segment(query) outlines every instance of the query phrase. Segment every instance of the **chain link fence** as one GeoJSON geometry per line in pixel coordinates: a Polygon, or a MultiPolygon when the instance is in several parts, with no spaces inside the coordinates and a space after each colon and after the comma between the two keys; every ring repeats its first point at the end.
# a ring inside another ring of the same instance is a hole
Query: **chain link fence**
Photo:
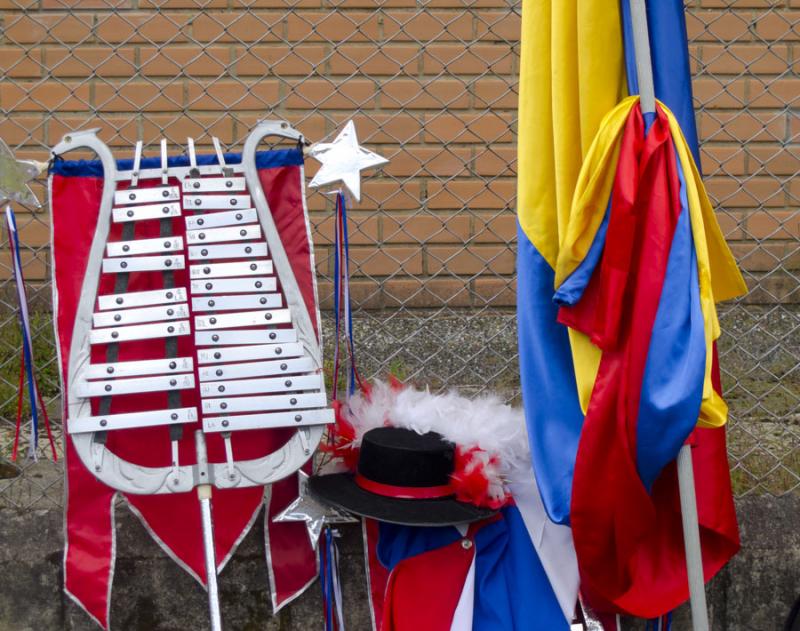
{"type": "MultiPolygon", "coordinates": [[[[352,272],[357,344],[363,371],[368,375],[395,374],[441,387],[456,386],[474,394],[489,389],[519,400],[514,308],[516,114],[520,2],[508,0],[343,0],[130,0],[0,0],[0,135],[20,157],[47,160],[47,149],[69,130],[95,127],[119,157],[130,157],[138,138],[155,154],[159,138],[166,137],[174,152],[185,152],[186,136],[193,136],[201,149],[210,149],[212,135],[234,152],[259,118],[285,118],[313,141],[329,137],[349,118],[354,118],[362,143],[392,160],[380,175],[364,182],[364,198],[351,212],[352,272]]],[[[800,13],[794,1],[703,0],[686,3],[704,170],[724,230],[744,270],[751,292],[745,299],[723,308],[720,350],[727,398],[731,407],[730,450],[736,493],[796,493],[800,485],[800,358],[798,270],[800,263],[799,46],[800,13]]],[[[41,448],[38,463],[21,456],[16,470],[9,464],[16,411],[20,340],[8,251],[0,255],[0,469],[12,477],[0,480],[0,506],[23,509],[59,507],[62,503],[61,470],[41,448]]],[[[51,417],[59,417],[59,387],[51,324],[47,209],[18,209],[33,320],[38,375],[51,417]]],[[[315,192],[309,196],[323,309],[330,308],[333,222],[327,197],[315,192]]],[[[36,183],[36,193],[45,200],[44,182],[36,183]]],[[[54,418],[57,441],[61,440],[59,419],[54,418]]],[[[328,345],[332,322],[325,316],[328,345]]]]}

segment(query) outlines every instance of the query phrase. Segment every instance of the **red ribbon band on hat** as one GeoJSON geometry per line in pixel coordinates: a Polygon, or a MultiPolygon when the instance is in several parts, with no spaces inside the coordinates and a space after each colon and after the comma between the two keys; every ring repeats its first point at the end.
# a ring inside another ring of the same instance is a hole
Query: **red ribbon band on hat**
{"type": "Polygon", "coordinates": [[[355,481],[358,486],[365,490],[378,495],[399,499],[432,499],[445,497],[454,495],[455,491],[450,484],[425,487],[414,487],[393,485],[376,482],[356,473],[355,477],[355,481]]]}

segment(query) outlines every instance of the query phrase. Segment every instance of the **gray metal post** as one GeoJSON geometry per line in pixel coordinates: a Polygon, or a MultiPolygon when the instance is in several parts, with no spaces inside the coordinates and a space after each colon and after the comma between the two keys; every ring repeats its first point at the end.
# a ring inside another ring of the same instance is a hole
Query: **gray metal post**
{"type": "Polygon", "coordinates": [[[690,596],[690,603],[694,631],[709,631],[709,622],[705,591],[698,517],[691,451],[690,445],[684,445],[680,450],[677,461],[679,488],[685,549],[690,596]]]}
{"type": "Polygon", "coordinates": [[[216,569],[216,564],[211,505],[212,487],[210,483],[207,453],[204,435],[201,430],[196,430],[195,436],[199,482],[197,489],[198,498],[200,502],[201,512],[203,541],[205,558],[209,611],[211,627],[211,631],[222,631],[216,569]]]}
{"type": "MultiPolygon", "coordinates": [[[[693,627],[694,631],[708,631],[709,627],[701,552],[697,506],[690,446],[684,445],[680,450],[677,461],[682,520],[693,627]]],[[[633,27],[635,55],[642,113],[655,113],[655,97],[645,0],[630,0],[630,5],[633,27]]]]}

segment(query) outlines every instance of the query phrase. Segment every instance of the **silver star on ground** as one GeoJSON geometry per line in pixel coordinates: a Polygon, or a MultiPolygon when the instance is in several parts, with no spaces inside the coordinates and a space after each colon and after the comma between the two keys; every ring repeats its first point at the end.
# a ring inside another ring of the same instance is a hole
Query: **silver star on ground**
{"type": "Polygon", "coordinates": [[[17,202],[30,207],[39,208],[41,205],[28,184],[33,179],[42,171],[42,165],[33,161],[17,160],[4,141],[0,138],[0,202],[7,201],[17,202]]]}
{"type": "Polygon", "coordinates": [[[321,162],[321,167],[309,185],[315,188],[339,182],[343,183],[357,201],[361,199],[361,171],[366,169],[383,165],[389,163],[387,159],[360,146],[353,121],[350,120],[332,143],[317,143],[308,150],[308,155],[321,162]]]}
{"type": "Polygon", "coordinates": [[[309,476],[302,471],[298,471],[299,494],[297,499],[292,502],[286,509],[273,518],[273,522],[305,522],[312,547],[316,549],[322,530],[325,525],[337,523],[355,523],[359,521],[345,512],[319,502],[307,493],[307,484],[309,476]]]}

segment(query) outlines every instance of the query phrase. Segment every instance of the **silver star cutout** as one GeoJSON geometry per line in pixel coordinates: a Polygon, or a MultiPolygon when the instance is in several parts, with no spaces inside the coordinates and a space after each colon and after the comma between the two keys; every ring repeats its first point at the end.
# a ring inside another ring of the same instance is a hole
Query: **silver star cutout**
{"type": "Polygon", "coordinates": [[[370,168],[387,164],[388,160],[377,154],[367,150],[359,145],[354,124],[350,119],[332,143],[317,143],[309,148],[308,155],[321,162],[321,167],[310,183],[310,186],[315,188],[341,181],[358,202],[361,198],[361,171],[370,168]]]}
{"type": "Polygon", "coordinates": [[[7,201],[17,202],[30,207],[38,208],[42,206],[27,183],[34,179],[42,170],[42,164],[33,161],[17,160],[4,141],[0,138],[0,202],[7,201]]]}
{"type": "Polygon", "coordinates": [[[327,524],[342,523],[356,523],[358,520],[350,515],[331,506],[320,503],[307,493],[307,484],[309,476],[302,471],[298,471],[299,493],[298,498],[294,501],[283,511],[273,518],[274,522],[284,523],[289,522],[305,522],[312,547],[316,549],[322,530],[327,524]]]}

